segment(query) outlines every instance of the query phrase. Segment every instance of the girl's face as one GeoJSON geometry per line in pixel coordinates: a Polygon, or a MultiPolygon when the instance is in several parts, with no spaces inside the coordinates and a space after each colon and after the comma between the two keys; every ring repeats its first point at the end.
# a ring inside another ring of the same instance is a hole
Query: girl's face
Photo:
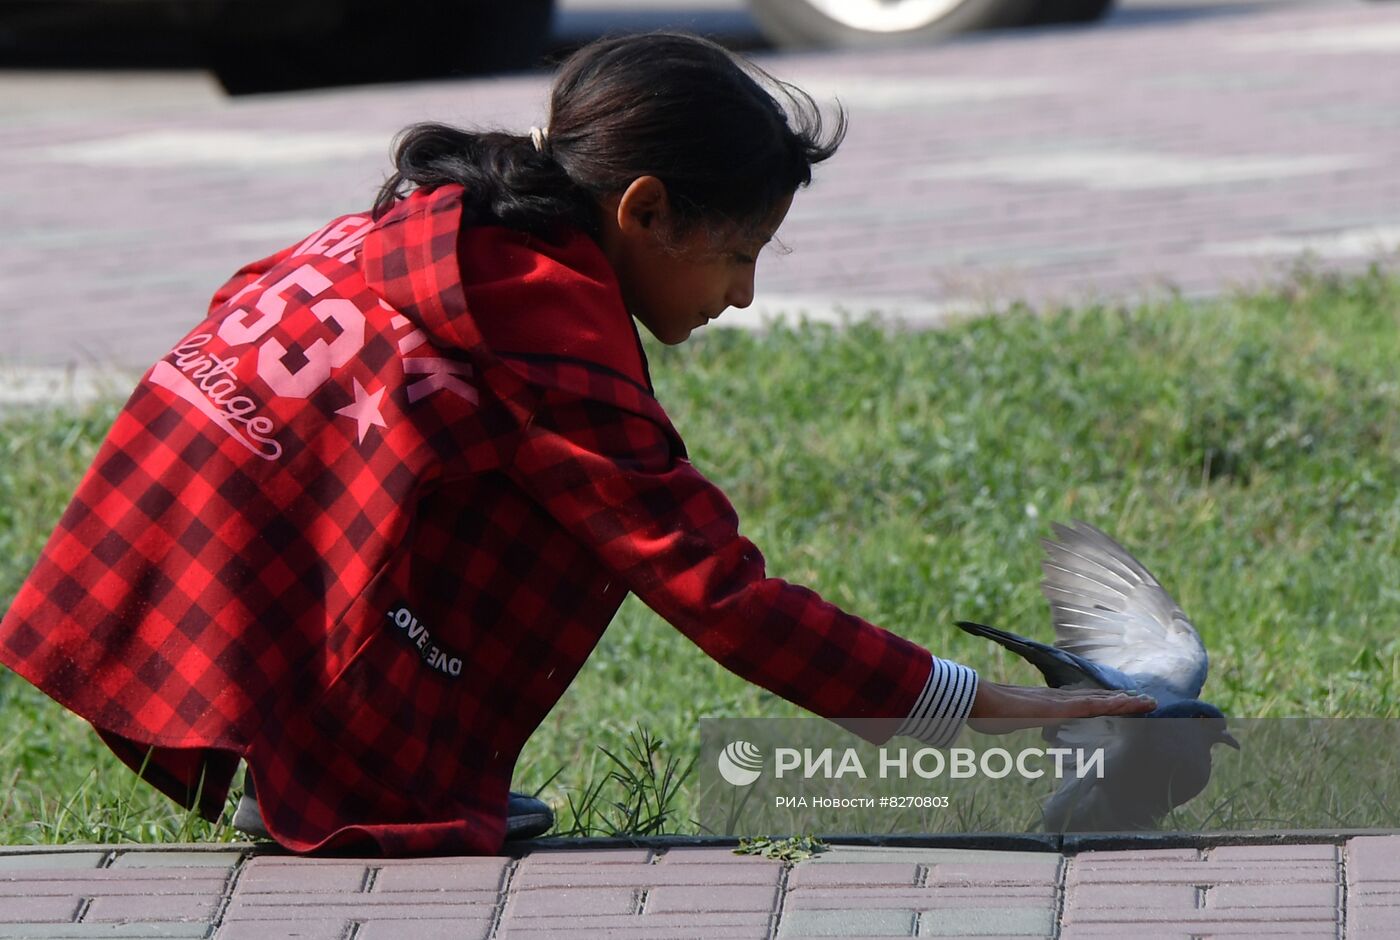
{"type": "Polygon", "coordinates": [[[651,176],[637,180],[606,215],[603,246],[617,274],[627,310],[661,342],[671,346],[687,340],[693,330],[713,320],[730,307],[745,308],[753,301],[756,263],[761,249],[775,234],[790,208],[793,196],[789,195],[758,225],[719,237],[701,226],[678,238],[669,236],[670,223],[664,185],[651,176]]]}

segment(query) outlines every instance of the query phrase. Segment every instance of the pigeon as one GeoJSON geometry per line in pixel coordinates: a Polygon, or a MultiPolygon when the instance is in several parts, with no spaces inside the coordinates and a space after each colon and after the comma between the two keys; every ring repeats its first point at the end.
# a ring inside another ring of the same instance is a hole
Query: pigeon
{"type": "Polygon", "coordinates": [[[1210,780],[1214,744],[1240,748],[1219,708],[1199,699],[1208,671],[1208,655],[1198,633],[1182,610],[1150,572],[1123,547],[1096,527],[1077,521],[1071,526],[1053,524],[1056,540],[1045,539],[1042,591],[1050,604],[1056,640],[1052,646],[985,625],[964,621],[957,625],[967,632],[995,641],[1035,665],[1052,688],[1121,690],[1153,696],[1158,708],[1145,715],[1077,719],[1045,729],[1046,740],[1063,748],[1104,749],[1103,775],[1068,776],[1042,808],[1043,825],[1047,831],[1124,831],[1156,828],[1167,813],[1198,795],[1210,780]]]}

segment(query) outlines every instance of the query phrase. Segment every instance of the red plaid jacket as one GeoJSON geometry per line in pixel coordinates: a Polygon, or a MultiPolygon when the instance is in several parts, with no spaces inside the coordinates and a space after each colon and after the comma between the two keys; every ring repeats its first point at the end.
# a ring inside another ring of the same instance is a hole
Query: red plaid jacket
{"type": "Polygon", "coordinates": [[[811,591],[766,576],[760,552],[739,534],[732,506],[687,460],[684,445],[652,393],[640,344],[606,259],[582,234],[551,244],[500,228],[461,228],[460,188],[414,194],[375,224],[365,216],[341,217],[297,245],[242,270],[215,295],[208,317],[144,375],[0,627],[0,660],[96,726],[118,755],[171,797],[214,818],[221,809],[239,756],[249,761],[269,831],[293,851],[349,846],[390,854],[499,851],[508,785],[519,750],[566,688],[630,590],[728,669],[833,720],[874,719],[861,733],[883,741],[911,711],[931,672],[928,652],[825,603],[811,591]]]}

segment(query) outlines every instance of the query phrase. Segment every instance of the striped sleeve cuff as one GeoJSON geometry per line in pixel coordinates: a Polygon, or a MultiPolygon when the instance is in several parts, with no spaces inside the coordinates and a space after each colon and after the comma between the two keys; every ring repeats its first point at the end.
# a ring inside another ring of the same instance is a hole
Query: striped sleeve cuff
{"type": "Polygon", "coordinates": [[[957,738],[969,715],[978,686],[978,674],[971,668],[933,656],[930,675],[912,710],[895,734],[911,736],[933,747],[941,748],[950,746],[957,738]]]}

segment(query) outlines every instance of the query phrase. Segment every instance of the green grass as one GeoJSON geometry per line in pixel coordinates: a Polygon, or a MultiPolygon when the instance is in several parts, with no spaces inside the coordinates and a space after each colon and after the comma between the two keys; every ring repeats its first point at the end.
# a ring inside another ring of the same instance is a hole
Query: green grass
{"type": "MultiPolygon", "coordinates": [[[[1038,591],[1040,546],[1052,520],[1086,519],[1118,537],[1156,573],[1199,627],[1213,658],[1206,696],[1233,716],[1398,716],[1400,695],[1400,282],[1375,272],[1349,280],[1302,274],[1284,291],[1202,304],[1169,302],[1131,310],[1100,308],[1037,316],[1021,310],[935,332],[904,333],[871,326],[779,328],[763,336],[714,329],[678,349],[650,349],[658,391],[700,468],[727,491],[774,574],[814,587],[836,603],[1001,681],[1037,683],[1035,673],[1008,653],[953,629],[954,619],[977,619],[1049,639],[1048,613],[1038,591]]],[[[570,690],[528,744],[517,772],[517,788],[541,791],[557,807],[563,831],[598,834],[644,823],[652,831],[692,831],[693,788],[673,782],[697,756],[699,718],[799,715],[794,707],[722,670],[636,601],[629,600],[570,690]]],[[[0,675],[6,734],[0,741],[0,778],[9,796],[0,813],[0,841],[224,837],[140,790],[86,729],[13,676],[0,675]]],[[[23,413],[0,419],[0,609],[7,604],[50,530],[114,412],[107,404],[80,414],[23,413]]]]}

